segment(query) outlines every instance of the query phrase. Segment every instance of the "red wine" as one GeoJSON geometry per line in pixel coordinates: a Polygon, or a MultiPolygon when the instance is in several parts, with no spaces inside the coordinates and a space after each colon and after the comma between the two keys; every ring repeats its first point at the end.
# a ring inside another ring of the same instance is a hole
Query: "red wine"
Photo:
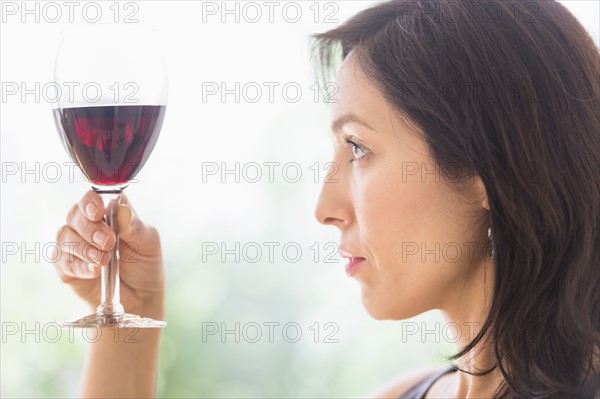
{"type": "Polygon", "coordinates": [[[95,185],[108,185],[112,186],[127,183],[133,179],[145,163],[153,148],[158,138],[167,106],[128,106],[104,106],[55,109],[54,116],[59,129],[62,133],[63,141],[72,158],[77,162],[86,178],[95,185]]]}

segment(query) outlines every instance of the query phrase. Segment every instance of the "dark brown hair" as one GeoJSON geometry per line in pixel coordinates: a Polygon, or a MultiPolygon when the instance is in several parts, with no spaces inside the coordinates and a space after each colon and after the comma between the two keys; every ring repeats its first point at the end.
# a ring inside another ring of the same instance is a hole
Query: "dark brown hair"
{"type": "Polygon", "coordinates": [[[498,364],[478,376],[499,368],[505,382],[496,390],[495,397],[580,397],[592,395],[598,388],[600,313],[600,54],[590,35],[564,6],[552,0],[536,1],[497,0],[493,1],[393,0],[368,8],[333,30],[315,36],[314,54],[325,72],[330,71],[352,51],[365,75],[376,85],[393,107],[421,130],[435,160],[442,169],[451,167],[472,168],[484,183],[489,202],[495,257],[493,297],[487,319],[476,337],[449,360],[460,358],[489,335],[498,364]]]}

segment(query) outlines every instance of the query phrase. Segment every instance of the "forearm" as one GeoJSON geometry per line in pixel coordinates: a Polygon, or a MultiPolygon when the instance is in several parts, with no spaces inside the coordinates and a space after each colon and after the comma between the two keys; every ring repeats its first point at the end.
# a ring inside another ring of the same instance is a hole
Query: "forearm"
{"type": "MultiPolygon", "coordinates": [[[[161,329],[154,328],[144,329],[112,329],[98,329],[98,341],[89,345],[83,374],[81,398],[147,398],[155,396],[156,377],[161,329]]],[[[164,316],[162,303],[139,313],[144,316],[162,320],[164,316]]]]}

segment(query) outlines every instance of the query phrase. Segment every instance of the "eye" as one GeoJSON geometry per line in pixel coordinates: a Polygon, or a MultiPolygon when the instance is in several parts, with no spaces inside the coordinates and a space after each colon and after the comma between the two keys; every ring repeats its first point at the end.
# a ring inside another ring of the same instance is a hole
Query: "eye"
{"type": "Polygon", "coordinates": [[[352,151],[354,158],[349,161],[351,163],[355,161],[360,161],[367,153],[368,152],[365,147],[353,140],[353,137],[351,136],[344,135],[343,138],[345,142],[352,151]]]}

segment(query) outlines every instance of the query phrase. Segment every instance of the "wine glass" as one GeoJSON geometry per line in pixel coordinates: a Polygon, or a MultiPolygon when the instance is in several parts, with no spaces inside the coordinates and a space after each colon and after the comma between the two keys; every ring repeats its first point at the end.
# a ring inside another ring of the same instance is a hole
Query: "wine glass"
{"type": "Polygon", "coordinates": [[[62,323],[62,327],[150,327],[161,328],[166,326],[165,322],[126,313],[120,302],[119,257],[119,247],[117,213],[123,190],[135,177],[147,160],[158,138],[166,110],[167,90],[166,68],[157,48],[156,34],[153,29],[132,25],[99,24],[71,28],[64,32],[58,49],[54,71],[55,85],[61,89],[61,94],[53,111],[55,120],[65,148],[95,190],[102,198],[105,208],[105,220],[117,237],[117,242],[111,251],[109,264],[101,268],[101,302],[95,313],[79,319],[62,323]]]}

